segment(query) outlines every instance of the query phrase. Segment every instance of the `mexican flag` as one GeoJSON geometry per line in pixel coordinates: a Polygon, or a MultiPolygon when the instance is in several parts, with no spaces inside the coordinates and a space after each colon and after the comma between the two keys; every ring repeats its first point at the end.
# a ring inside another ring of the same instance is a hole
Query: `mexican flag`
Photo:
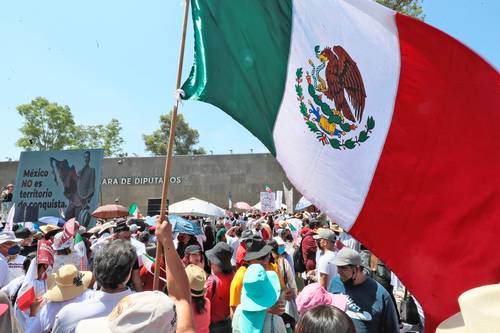
{"type": "Polygon", "coordinates": [[[208,102],[222,109],[262,141],[282,166],[289,179],[300,193],[368,247],[396,273],[415,295],[425,309],[428,331],[433,332],[437,323],[459,310],[457,299],[464,290],[500,281],[500,256],[493,256],[500,228],[500,179],[497,170],[500,160],[500,147],[497,136],[500,119],[500,77],[497,71],[477,54],[450,36],[420,21],[397,13],[369,0],[253,0],[192,0],[192,12],[195,40],[195,63],[183,87],[186,99],[208,102]]]}
{"type": "Polygon", "coordinates": [[[24,312],[30,309],[31,304],[35,301],[36,297],[36,293],[35,289],[34,282],[38,277],[38,258],[35,257],[31,262],[22,284],[18,292],[18,297],[16,303],[19,309],[24,312]]]}
{"type": "Polygon", "coordinates": [[[129,215],[133,216],[135,218],[141,218],[142,216],[136,203],[134,202],[133,202],[130,207],[129,210],[129,215]]]}
{"type": "MultiPolygon", "coordinates": [[[[153,275],[154,275],[154,271],[155,259],[145,253],[141,255],[141,259],[143,264],[147,271],[153,275]]],[[[160,279],[166,283],[167,282],[166,279],[161,276],[163,273],[163,275],[167,273],[166,272],[165,269],[161,268],[161,272],[160,275],[159,279],[160,279]]]]}
{"type": "Polygon", "coordinates": [[[88,266],[88,261],[87,254],[86,256],[87,250],[85,244],[82,237],[78,232],[74,237],[74,242],[73,247],[75,251],[81,258],[81,265],[79,269],[82,270],[86,270],[88,266]]]}

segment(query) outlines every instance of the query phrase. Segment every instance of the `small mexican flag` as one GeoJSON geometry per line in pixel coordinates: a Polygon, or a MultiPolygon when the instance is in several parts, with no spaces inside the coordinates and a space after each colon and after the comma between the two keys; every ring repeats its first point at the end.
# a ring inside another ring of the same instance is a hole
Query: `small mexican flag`
{"type": "Polygon", "coordinates": [[[129,210],[129,215],[133,216],[135,218],[141,218],[142,216],[136,203],[134,202],[133,202],[130,207],[129,210]]]}
{"type": "Polygon", "coordinates": [[[260,140],[276,158],[295,188],[330,218],[336,221],[377,255],[402,279],[426,310],[426,330],[434,332],[437,323],[458,311],[457,298],[464,290],[500,281],[500,256],[494,256],[500,227],[500,179],[498,172],[500,153],[497,135],[500,122],[500,76],[497,70],[471,50],[450,36],[423,22],[395,12],[370,0],[193,0],[192,11],[195,41],[195,63],[183,87],[185,99],[204,101],[217,106],[241,124],[260,140]],[[471,274],[464,274],[464,262],[481,262],[471,274]]]}
{"type": "MultiPolygon", "coordinates": [[[[144,253],[141,256],[143,266],[145,267],[148,272],[154,275],[153,265],[155,264],[155,259],[152,257],[144,253]]],[[[161,274],[159,278],[166,283],[166,279],[161,276],[161,274]]],[[[162,268],[161,267],[161,273],[165,275],[166,271],[162,268]]]]}
{"type": "Polygon", "coordinates": [[[74,237],[74,245],[73,243],[74,250],[81,258],[81,263],[80,270],[86,270],[88,266],[88,261],[86,253],[87,253],[86,247],[82,237],[78,232],[74,237]]]}

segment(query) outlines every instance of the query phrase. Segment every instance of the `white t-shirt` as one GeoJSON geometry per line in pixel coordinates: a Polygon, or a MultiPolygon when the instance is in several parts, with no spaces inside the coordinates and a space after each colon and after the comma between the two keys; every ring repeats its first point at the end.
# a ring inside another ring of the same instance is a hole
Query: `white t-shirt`
{"type": "Polygon", "coordinates": [[[78,254],[74,252],[73,252],[68,255],[57,255],[57,253],[54,257],[53,272],[56,272],[60,267],[65,265],[72,264],[79,269],[81,268],[82,262],[82,257],[78,254]]]}
{"type": "Polygon", "coordinates": [[[23,267],[23,263],[26,258],[27,257],[18,254],[12,259],[8,261],[9,270],[9,274],[8,281],[9,282],[20,276],[24,275],[23,267]]]}
{"type": "Polygon", "coordinates": [[[108,293],[100,291],[95,292],[93,297],[82,302],[78,303],[69,304],[63,307],[56,316],[53,328],[52,333],[74,333],[77,325],[80,320],[108,316],[116,305],[122,298],[131,294],[130,288],[117,293],[108,293]]]}
{"type": "MultiPolygon", "coordinates": [[[[325,250],[325,251],[321,253],[319,259],[317,263],[317,276],[319,282],[320,273],[327,274],[329,277],[329,281],[331,281],[333,277],[337,274],[337,268],[333,261],[335,258],[337,253],[333,251],[327,250],[325,250]]],[[[322,251],[318,251],[316,252],[320,252],[322,251]]]]}
{"type": "Polygon", "coordinates": [[[7,258],[0,253],[0,288],[1,288],[8,284],[9,268],[7,260],[7,258]]]}

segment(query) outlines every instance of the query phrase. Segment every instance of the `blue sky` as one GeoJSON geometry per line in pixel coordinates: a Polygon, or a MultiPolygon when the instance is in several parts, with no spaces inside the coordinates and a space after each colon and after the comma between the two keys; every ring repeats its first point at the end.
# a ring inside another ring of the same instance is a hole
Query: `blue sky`
{"type": "MultiPolygon", "coordinates": [[[[15,109],[18,104],[27,103],[37,96],[43,96],[54,102],[70,106],[77,123],[90,125],[109,122],[110,118],[118,118],[122,124],[125,152],[146,156],[141,135],[157,129],[160,114],[169,112],[173,103],[182,14],[181,0],[166,1],[162,0],[138,1],[134,0],[77,2],[57,0],[45,1],[1,1],[0,7],[0,113],[2,138],[0,148],[0,162],[9,158],[17,159],[21,150],[15,146],[22,122],[15,109]]],[[[484,57],[498,69],[500,65],[500,0],[424,0],[426,21],[462,41],[484,57]]],[[[242,127],[215,107],[200,102],[185,102],[181,109],[189,124],[200,132],[200,145],[216,154],[228,154],[231,148],[234,153],[267,152],[266,148],[242,127]]],[[[192,29],[190,24],[186,46],[186,54],[183,78],[187,76],[193,57],[192,29]]]]}

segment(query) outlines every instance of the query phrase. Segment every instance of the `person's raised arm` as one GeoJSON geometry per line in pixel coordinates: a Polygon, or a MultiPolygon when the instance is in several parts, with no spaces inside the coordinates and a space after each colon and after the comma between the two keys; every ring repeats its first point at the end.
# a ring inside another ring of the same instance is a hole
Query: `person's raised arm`
{"type": "Polygon", "coordinates": [[[195,333],[192,309],[191,304],[191,295],[189,282],[183,265],[178,255],[174,246],[172,232],[172,225],[166,220],[161,222],[157,217],[155,236],[156,235],[158,242],[162,243],[166,266],[166,270],[167,286],[169,295],[175,302],[177,314],[177,333],[195,333]]]}

